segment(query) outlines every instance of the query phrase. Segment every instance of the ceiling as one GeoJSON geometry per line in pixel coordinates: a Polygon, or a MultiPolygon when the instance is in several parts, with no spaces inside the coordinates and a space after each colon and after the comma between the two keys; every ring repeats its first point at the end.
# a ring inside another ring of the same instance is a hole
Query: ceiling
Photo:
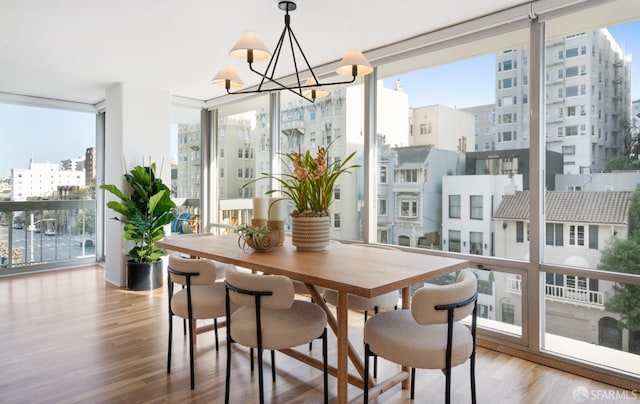
{"type": "MultiPolygon", "coordinates": [[[[255,77],[241,63],[230,58],[228,52],[242,32],[250,29],[258,32],[269,49],[273,50],[284,25],[283,12],[277,8],[278,0],[191,0],[187,1],[173,0],[0,0],[0,93],[40,97],[94,104],[104,101],[106,89],[117,83],[130,83],[134,85],[169,90],[172,95],[205,101],[223,95],[224,91],[211,86],[209,81],[223,64],[231,64],[237,69],[245,84],[257,84],[255,77]]],[[[411,37],[525,3],[521,0],[459,0],[455,1],[413,0],[298,0],[298,9],[291,14],[291,26],[312,67],[336,61],[350,48],[358,48],[365,52],[411,37]]],[[[282,60],[276,76],[291,74],[294,70],[282,60]]]]}

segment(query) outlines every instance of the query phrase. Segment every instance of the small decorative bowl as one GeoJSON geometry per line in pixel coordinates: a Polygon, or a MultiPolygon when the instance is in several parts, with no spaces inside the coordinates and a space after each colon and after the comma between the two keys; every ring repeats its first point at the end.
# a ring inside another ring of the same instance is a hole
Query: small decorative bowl
{"type": "Polygon", "coordinates": [[[244,251],[247,251],[247,248],[250,248],[257,252],[265,252],[269,250],[279,242],[279,235],[277,230],[270,230],[265,226],[242,226],[238,228],[237,232],[239,236],[238,243],[239,247],[244,251]]]}

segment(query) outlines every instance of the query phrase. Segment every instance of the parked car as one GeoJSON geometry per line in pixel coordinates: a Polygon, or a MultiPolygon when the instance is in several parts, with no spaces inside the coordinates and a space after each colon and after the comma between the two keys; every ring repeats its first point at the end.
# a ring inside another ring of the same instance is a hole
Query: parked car
{"type": "Polygon", "coordinates": [[[93,240],[91,239],[87,239],[85,240],[81,240],[80,243],[81,247],[84,243],[84,247],[95,247],[95,244],[93,240]]]}
{"type": "Polygon", "coordinates": [[[48,229],[44,232],[45,236],[55,236],[56,234],[55,230],[51,229],[48,229]]]}

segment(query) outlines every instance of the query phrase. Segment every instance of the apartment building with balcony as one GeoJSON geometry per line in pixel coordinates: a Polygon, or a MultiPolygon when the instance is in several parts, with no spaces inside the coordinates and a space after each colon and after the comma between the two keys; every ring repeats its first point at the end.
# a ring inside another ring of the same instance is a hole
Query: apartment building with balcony
{"type": "MultiPolygon", "coordinates": [[[[544,253],[546,262],[572,267],[596,268],[600,261],[602,251],[612,238],[626,239],[629,231],[629,191],[547,191],[545,199],[546,205],[545,240],[544,253]]],[[[605,310],[605,303],[614,293],[613,282],[594,279],[584,276],[546,272],[543,278],[543,288],[546,307],[545,329],[547,333],[616,349],[629,351],[630,332],[618,326],[619,315],[605,310]]],[[[496,255],[511,259],[528,259],[530,238],[529,217],[529,191],[524,191],[504,196],[494,215],[496,255]]],[[[521,323],[518,313],[522,312],[521,301],[518,297],[522,291],[521,278],[498,273],[495,278],[496,286],[495,305],[499,315],[516,325],[521,323]]]]}
{"type": "MultiPolygon", "coordinates": [[[[564,154],[564,173],[586,173],[602,171],[605,161],[623,152],[624,130],[622,122],[629,119],[631,114],[630,83],[631,56],[626,54],[606,29],[592,30],[547,40],[545,46],[546,59],[545,98],[546,113],[545,136],[548,149],[564,154]]],[[[496,149],[528,148],[529,144],[529,81],[530,77],[529,48],[524,47],[504,50],[496,56],[496,149]]]]}

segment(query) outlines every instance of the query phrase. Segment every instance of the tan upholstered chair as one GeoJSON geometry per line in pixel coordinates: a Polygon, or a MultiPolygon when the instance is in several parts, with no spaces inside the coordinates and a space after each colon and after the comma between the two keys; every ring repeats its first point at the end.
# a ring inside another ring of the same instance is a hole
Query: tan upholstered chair
{"type": "MultiPolygon", "coordinates": [[[[287,277],[275,275],[258,275],[239,271],[229,266],[225,283],[227,288],[227,305],[235,303],[240,307],[234,312],[227,310],[227,358],[225,403],[229,403],[231,370],[231,343],[237,343],[252,348],[256,348],[258,357],[260,403],[264,402],[262,353],[264,349],[275,350],[291,348],[308,343],[318,338],[322,338],[324,371],[324,403],[328,402],[327,334],[326,330],[327,318],[323,309],[312,303],[294,299],[294,289],[291,280],[287,277]]],[[[272,372],[275,367],[273,361],[275,357],[272,354],[272,372]]],[[[272,376],[275,382],[275,371],[272,376]]]]}
{"type": "Polygon", "coordinates": [[[217,319],[226,315],[225,288],[223,281],[217,282],[215,280],[225,278],[225,267],[205,259],[194,259],[184,258],[177,254],[169,255],[168,270],[169,314],[169,329],[167,373],[170,373],[173,329],[173,316],[179,316],[187,321],[189,333],[190,377],[191,389],[195,387],[193,343],[195,343],[196,323],[198,319],[214,319],[216,351],[219,349],[217,319]],[[175,283],[182,286],[179,290],[175,291],[175,283]]]}
{"type": "MultiPolygon", "coordinates": [[[[369,356],[375,354],[388,360],[411,368],[411,400],[415,397],[415,368],[428,369],[441,369],[446,375],[445,394],[446,404],[450,403],[451,377],[451,368],[464,363],[470,358],[470,376],[472,403],[476,403],[475,382],[475,362],[477,279],[471,270],[464,270],[459,275],[456,283],[443,286],[428,284],[415,292],[410,310],[402,310],[386,312],[375,315],[365,324],[364,331],[365,353],[365,374],[368,374],[369,356]],[[467,328],[460,320],[472,314],[471,329],[467,328]]],[[[368,378],[365,377],[365,403],[368,399],[368,378]]]]}

